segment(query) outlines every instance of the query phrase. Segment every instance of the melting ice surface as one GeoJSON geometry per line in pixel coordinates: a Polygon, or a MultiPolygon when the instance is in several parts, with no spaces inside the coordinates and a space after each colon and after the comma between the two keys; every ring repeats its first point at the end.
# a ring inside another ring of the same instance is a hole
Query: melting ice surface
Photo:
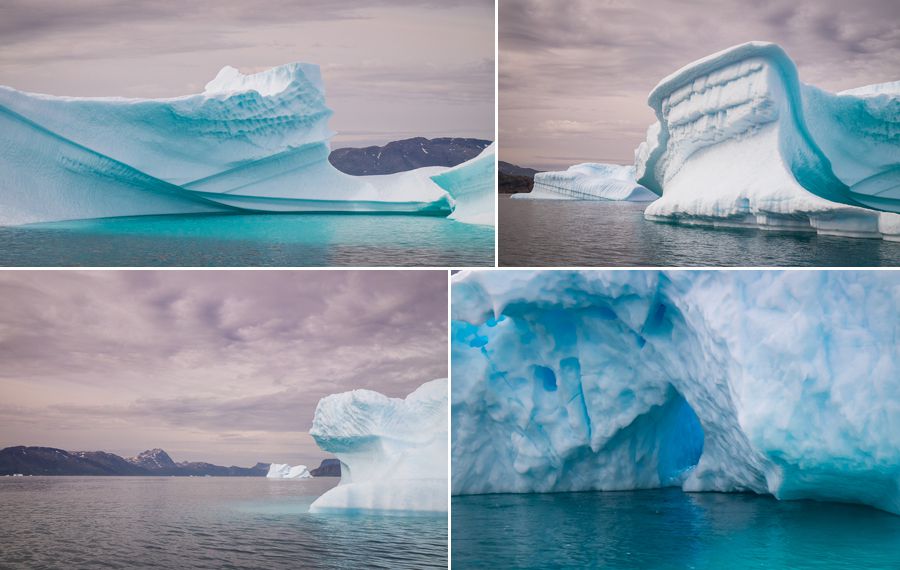
{"type": "Polygon", "coordinates": [[[616,165],[578,165],[565,172],[544,173],[535,177],[536,197],[568,197],[631,200],[628,189],[642,189],[660,196],[644,213],[649,220],[709,225],[764,227],[852,237],[870,237],[900,240],[900,118],[900,81],[858,88],[834,94],[800,82],[795,64],[778,45],[751,41],[695,61],[660,81],[647,100],[658,120],[648,128],[646,141],[636,149],[631,179],[616,165]],[[589,172],[585,166],[602,166],[589,172]]]}
{"type": "Polygon", "coordinates": [[[494,219],[470,208],[486,191],[485,176],[492,192],[493,171],[483,164],[494,150],[452,169],[432,167],[383,176],[348,176],[333,168],[328,161],[330,132],[326,124],[332,112],[325,104],[324,88],[318,66],[297,63],[246,76],[226,66],[201,94],[165,99],[77,98],[24,93],[0,86],[0,129],[5,134],[0,142],[0,225],[123,216],[217,212],[349,212],[408,213],[448,216],[458,203],[467,211],[454,219],[492,224],[494,219]],[[444,185],[431,177],[448,174],[444,185]]]}
{"type": "Polygon", "coordinates": [[[900,515],[900,274],[892,272],[529,272],[464,272],[454,276],[452,291],[452,490],[454,494],[641,489],[676,486],[688,491],[756,492],[782,499],[811,499],[863,503],[900,515]]]}
{"type": "Polygon", "coordinates": [[[335,455],[341,462],[341,483],[320,497],[310,506],[310,512],[334,512],[367,511],[407,513],[448,512],[447,453],[447,379],[441,379],[425,383],[404,399],[391,398],[370,390],[356,390],[323,398],[318,404],[310,433],[321,449],[335,455]]]}

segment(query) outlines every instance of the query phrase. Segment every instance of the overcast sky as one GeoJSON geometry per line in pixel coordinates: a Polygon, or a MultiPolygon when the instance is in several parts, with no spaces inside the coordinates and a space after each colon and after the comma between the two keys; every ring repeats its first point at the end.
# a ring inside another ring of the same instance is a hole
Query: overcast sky
{"type": "Polygon", "coordinates": [[[334,147],[383,143],[413,136],[461,136],[494,139],[494,0],[199,0],[186,2],[159,0],[4,0],[0,5],[0,84],[22,90],[62,95],[93,96],[162,97],[197,93],[227,64],[247,73],[298,60],[322,66],[328,104],[335,112],[330,125],[339,133],[334,147]]]}
{"type": "Polygon", "coordinates": [[[318,400],[326,395],[360,387],[401,398],[426,381],[447,376],[447,273],[436,271],[0,271],[0,446],[39,445],[74,450],[103,450],[126,456],[160,446],[177,461],[194,460],[249,466],[258,461],[314,465],[325,457],[308,434],[318,400]]]}
{"type": "Polygon", "coordinates": [[[686,2],[667,0],[500,0],[499,20],[500,158],[524,166],[560,169],[582,161],[632,163],[634,148],[644,139],[646,128],[656,119],[646,103],[648,93],[664,76],[699,58],[748,40],[777,41],[797,63],[801,80],[833,91],[900,79],[900,3],[896,0],[701,0],[686,2]]]}

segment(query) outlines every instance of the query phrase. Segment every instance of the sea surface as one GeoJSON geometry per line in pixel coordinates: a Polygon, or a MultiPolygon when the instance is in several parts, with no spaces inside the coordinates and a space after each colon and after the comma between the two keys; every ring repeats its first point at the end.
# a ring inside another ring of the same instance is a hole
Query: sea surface
{"type": "Polygon", "coordinates": [[[337,477],[306,480],[271,480],[264,478],[197,477],[0,477],[0,568],[114,568],[217,569],[256,568],[274,569],[287,568],[426,568],[447,566],[447,516],[311,515],[307,509],[316,497],[339,482],[337,477]]]}
{"type": "Polygon", "coordinates": [[[462,223],[440,217],[418,216],[347,214],[206,214],[201,215],[141,216],[38,224],[0,228],[0,266],[426,266],[494,266],[494,228],[462,223]]]}
{"type": "Polygon", "coordinates": [[[742,229],[710,228],[669,224],[648,221],[642,218],[646,203],[603,201],[513,200],[507,195],[499,195],[499,262],[501,266],[651,266],[675,267],[720,266],[900,266],[900,243],[869,239],[854,239],[803,233],[797,233],[742,229]]]}
{"type": "Polygon", "coordinates": [[[754,569],[826,570],[900,569],[900,516],[861,506],[805,501],[777,501],[770,497],[747,494],[685,493],[678,489],[640,491],[497,495],[453,497],[452,506],[452,561],[454,570],[469,568],[556,568],[745,570],[754,569]]]}

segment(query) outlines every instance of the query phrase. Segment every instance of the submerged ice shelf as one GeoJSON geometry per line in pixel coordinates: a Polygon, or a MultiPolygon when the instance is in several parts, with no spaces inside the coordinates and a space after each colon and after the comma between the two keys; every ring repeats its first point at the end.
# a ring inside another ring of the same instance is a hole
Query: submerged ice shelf
{"type": "Polygon", "coordinates": [[[677,486],[689,491],[748,491],[788,499],[816,499],[862,503],[900,514],[900,275],[890,272],[550,272],[496,271],[457,273],[452,285],[452,490],[454,494],[638,489],[677,486]]]}
{"type": "Polygon", "coordinates": [[[325,103],[324,89],[318,66],[296,63],[245,76],[232,67],[223,68],[201,94],[165,99],[77,98],[25,93],[0,86],[0,126],[5,134],[0,141],[0,225],[123,216],[215,212],[381,212],[448,216],[460,207],[456,220],[493,224],[493,211],[482,212],[486,185],[493,189],[493,151],[453,168],[432,167],[382,176],[351,176],[334,169],[328,161],[330,131],[326,125],[332,113],[325,103]]]}
{"type": "Polygon", "coordinates": [[[341,462],[341,483],[320,497],[310,506],[310,512],[376,511],[381,512],[446,512],[448,508],[447,453],[447,413],[448,383],[446,378],[425,383],[404,399],[391,398],[370,390],[356,390],[323,398],[318,404],[310,433],[322,450],[334,454],[341,462]]]}

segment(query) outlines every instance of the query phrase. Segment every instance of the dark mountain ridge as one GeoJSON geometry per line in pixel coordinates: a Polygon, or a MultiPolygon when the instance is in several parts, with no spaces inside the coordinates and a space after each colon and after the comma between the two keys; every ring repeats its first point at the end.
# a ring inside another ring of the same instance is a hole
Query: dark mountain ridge
{"type": "Polygon", "coordinates": [[[330,153],[329,160],[334,167],[349,175],[381,175],[397,173],[427,166],[439,166],[452,167],[475,157],[490,145],[491,141],[471,138],[442,138],[428,139],[420,137],[390,142],[383,146],[372,146],[361,148],[350,147],[337,149],[330,153]]]}
{"type": "MultiPolygon", "coordinates": [[[[258,463],[252,467],[221,466],[203,462],[174,462],[166,452],[160,448],[144,451],[135,457],[124,458],[114,454],[100,451],[68,451],[56,448],[33,446],[15,446],[0,450],[0,476],[17,474],[28,475],[89,475],[112,476],[215,476],[263,477],[268,473],[269,463],[258,463]]],[[[313,470],[314,476],[330,476],[333,469],[320,470],[330,461],[338,461],[326,459],[318,469],[313,470]]],[[[340,475],[339,460],[336,475],[340,475]]]]}

